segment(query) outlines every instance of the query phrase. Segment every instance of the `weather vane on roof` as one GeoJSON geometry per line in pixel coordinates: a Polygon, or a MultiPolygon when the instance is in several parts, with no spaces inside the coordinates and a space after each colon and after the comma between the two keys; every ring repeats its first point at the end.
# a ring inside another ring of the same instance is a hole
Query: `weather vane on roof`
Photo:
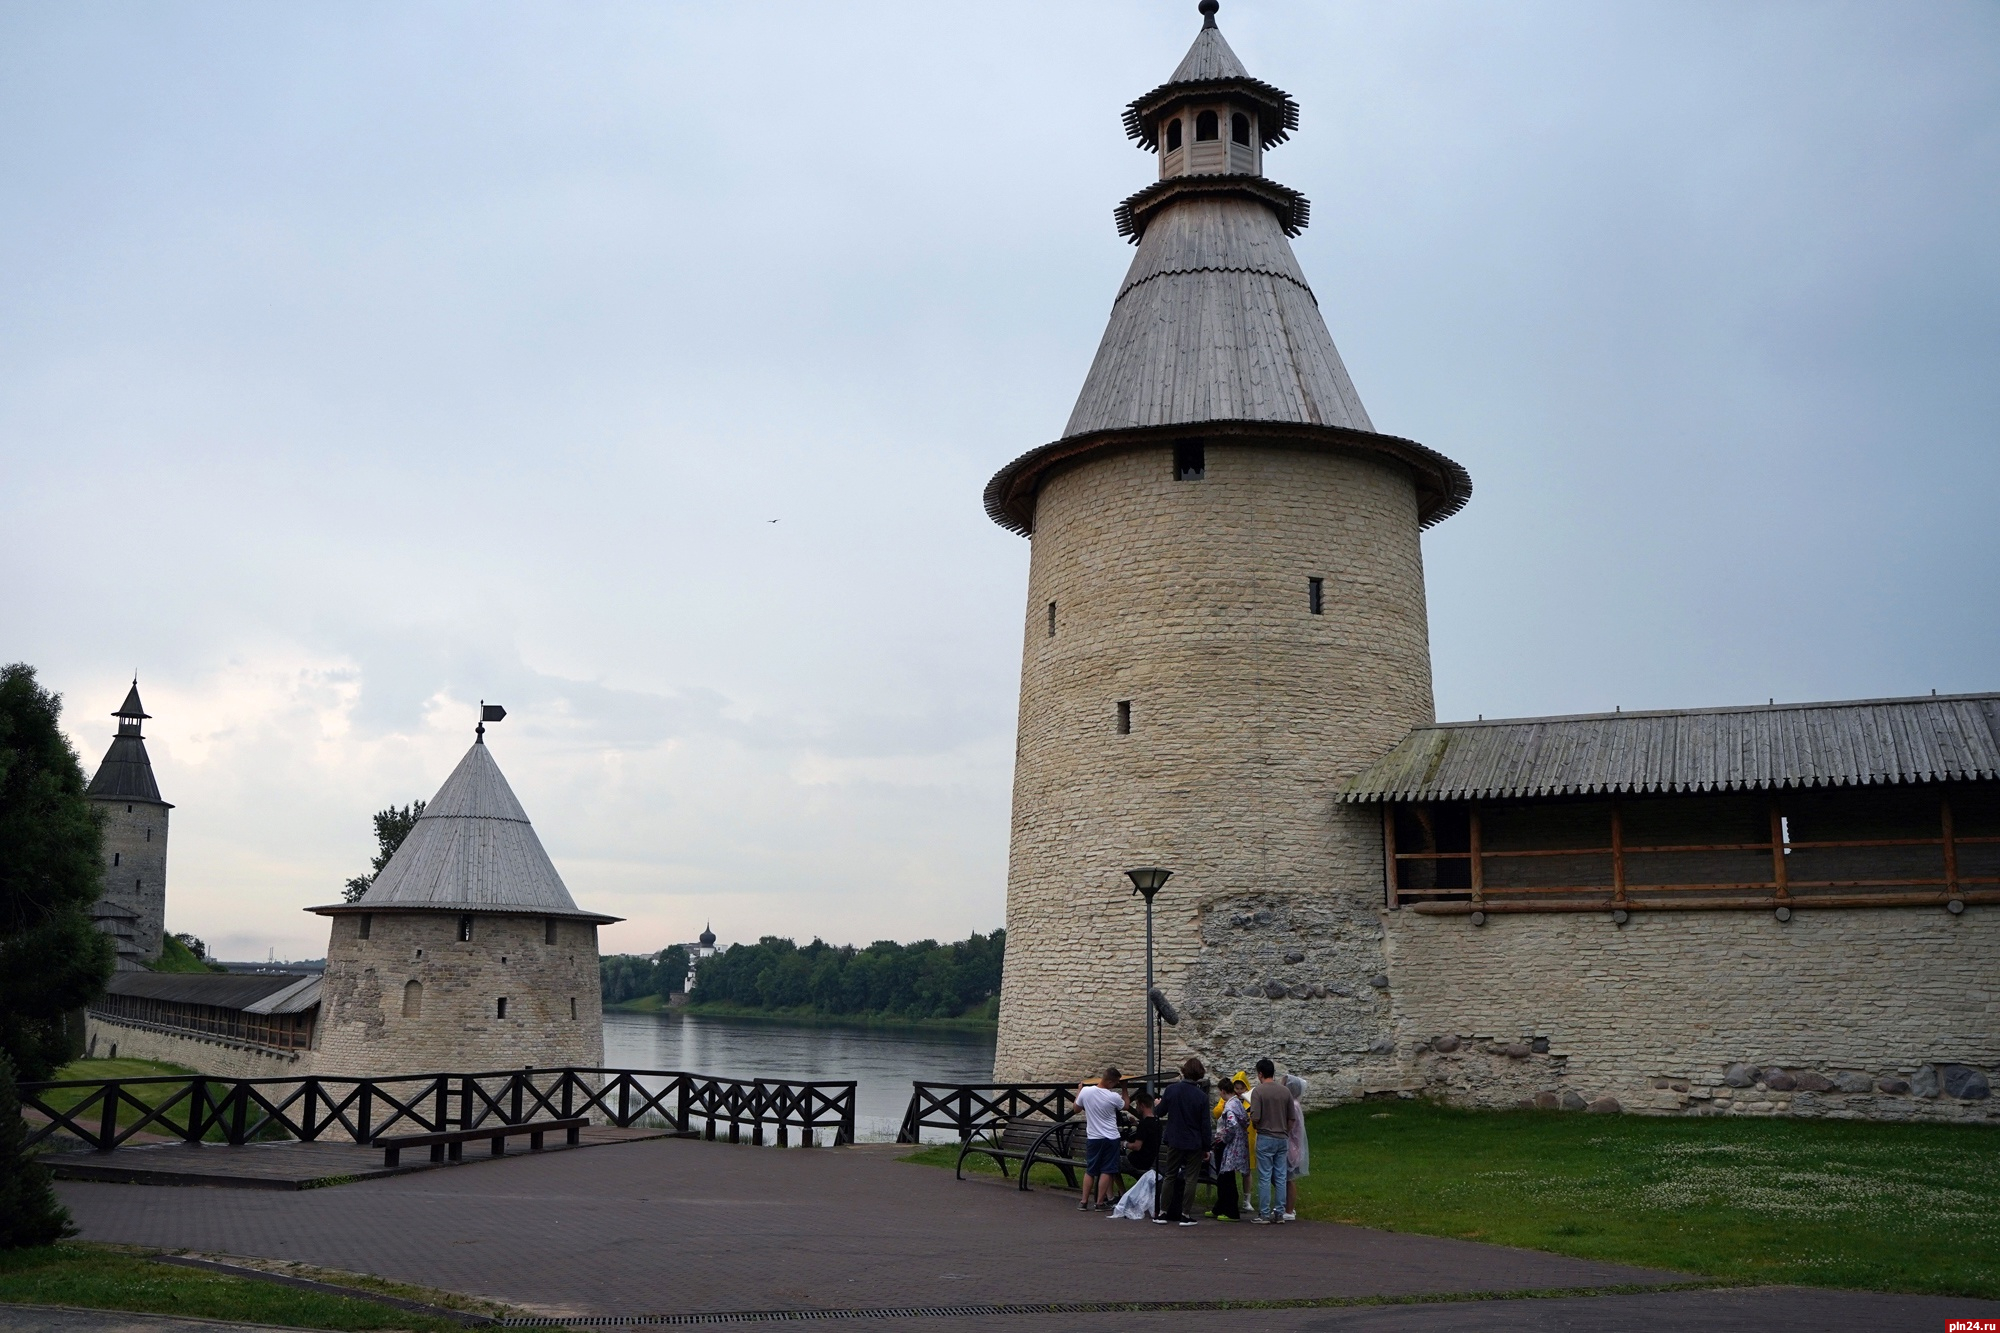
{"type": "Polygon", "coordinates": [[[476,728],[476,743],[483,744],[483,739],[486,722],[498,722],[506,718],[506,710],[501,705],[485,703],[482,699],[481,704],[481,715],[479,724],[476,728]]]}

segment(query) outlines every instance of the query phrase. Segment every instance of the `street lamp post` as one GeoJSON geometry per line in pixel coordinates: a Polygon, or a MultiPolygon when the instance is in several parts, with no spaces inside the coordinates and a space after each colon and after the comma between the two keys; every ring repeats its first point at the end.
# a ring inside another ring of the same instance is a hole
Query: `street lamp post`
{"type": "Polygon", "coordinates": [[[1158,1020],[1155,1013],[1153,922],[1153,898],[1174,872],[1166,869],[1148,867],[1129,870],[1125,873],[1134,885],[1134,892],[1144,897],[1146,913],[1146,975],[1145,979],[1146,1063],[1145,1079],[1148,1093],[1155,1093],[1154,1078],[1158,1056],[1158,1020]]]}

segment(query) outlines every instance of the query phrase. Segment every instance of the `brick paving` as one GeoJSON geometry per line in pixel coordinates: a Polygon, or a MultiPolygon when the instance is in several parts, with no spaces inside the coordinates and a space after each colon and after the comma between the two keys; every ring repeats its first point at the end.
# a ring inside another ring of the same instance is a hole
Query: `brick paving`
{"type": "MultiPolygon", "coordinates": [[[[88,1239],[293,1260],[471,1294],[548,1314],[648,1315],[757,1310],[844,1309],[1064,1301],[1266,1299],[1589,1288],[1682,1282],[1682,1275],[1465,1242],[1335,1225],[1162,1227],[1077,1212],[1073,1195],[1048,1190],[1024,1195],[992,1178],[955,1182],[948,1172],[894,1161],[895,1149],[777,1150],[656,1139],[556,1157],[519,1157],[478,1170],[428,1172],[297,1193],[64,1182],[58,1187],[88,1239]]],[[[1763,1327],[1792,1301],[1812,1307],[1815,1327],[1930,1326],[1945,1306],[1923,1298],[1730,1291],[1433,1307],[1434,1323],[1412,1322],[1423,1307],[1234,1313],[1231,1329],[1526,1328],[1613,1327],[1604,1317],[1624,1308],[1649,1327],[1763,1327]],[[1887,1321],[1841,1324],[1872,1308],[1887,1321]]],[[[1212,1316],[1136,1314],[894,1321],[896,1327],[1063,1329],[1108,1318],[1117,1330],[1185,1328],[1212,1316]]],[[[1983,1303],[1949,1303],[1963,1313],[1983,1303]]]]}

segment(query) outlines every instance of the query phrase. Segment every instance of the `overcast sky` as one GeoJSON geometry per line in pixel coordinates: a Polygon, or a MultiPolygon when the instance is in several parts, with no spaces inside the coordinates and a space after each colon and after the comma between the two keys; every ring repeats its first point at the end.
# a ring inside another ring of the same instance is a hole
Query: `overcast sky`
{"type": "MultiPolygon", "coordinates": [[[[1110,208],[1155,171],[1119,130],[1120,107],[1167,76],[1199,27],[1193,4],[60,3],[0,5],[0,658],[36,664],[89,768],[135,668],[172,829],[168,921],[232,957],[323,953],[324,921],[300,913],[367,866],[373,810],[433,793],[468,743],[480,698],[511,710],[488,740],[579,903],[630,919],[605,931],[606,951],[654,949],[714,924],[721,937],[948,938],[1001,924],[1027,543],[984,519],[979,490],[998,465],[1060,433],[1129,258],[1110,208]]],[[[1301,101],[1302,129],[1266,166],[1315,203],[1298,251],[1371,417],[1466,464],[1476,496],[1425,541],[1439,715],[1450,718],[1999,689],[2000,5],[1226,3],[1220,23],[1247,67],[1301,101]]]]}

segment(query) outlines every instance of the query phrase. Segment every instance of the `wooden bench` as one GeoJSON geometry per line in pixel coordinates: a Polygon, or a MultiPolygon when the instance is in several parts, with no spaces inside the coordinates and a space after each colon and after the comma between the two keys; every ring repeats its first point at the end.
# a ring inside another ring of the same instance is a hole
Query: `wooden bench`
{"type": "Polygon", "coordinates": [[[1042,1117],[992,1121],[962,1144],[955,1175],[963,1180],[963,1162],[973,1153],[990,1157],[998,1163],[1004,1178],[1009,1175],[1008,1162],[1019,1162],[1018,1189],[1028,1190],[1030,1169],[1040,1163],[1058,1168],[1070,1188],[1079,1188],[1078,1172],[1084,1169],[1084,1122],[1080,1119],[1049,1120],[1042,1117]]]}
{"type": "Polygon", "coordinates": [[[506,1138],[523,1134],[530,1136],[530,1150],[543,1150],[547,1132],[560,1130],[566,1133],[566,1145],[574,1147],[580,1144],[580,1130],[590,1123],[588,1116],[516,1124],[487,1124],[472,1128],[429,1133],[375,1137],[369,1146],[384,1149],[384,1167],[391,1168],[400,1165],[400,1153],[404,1148],[429,1147],[431,1162],[462,1161],[463,1144],[468,1140],[487,1139],[491,1141],[491,1155],[504,1155],[506,1138]]]}

